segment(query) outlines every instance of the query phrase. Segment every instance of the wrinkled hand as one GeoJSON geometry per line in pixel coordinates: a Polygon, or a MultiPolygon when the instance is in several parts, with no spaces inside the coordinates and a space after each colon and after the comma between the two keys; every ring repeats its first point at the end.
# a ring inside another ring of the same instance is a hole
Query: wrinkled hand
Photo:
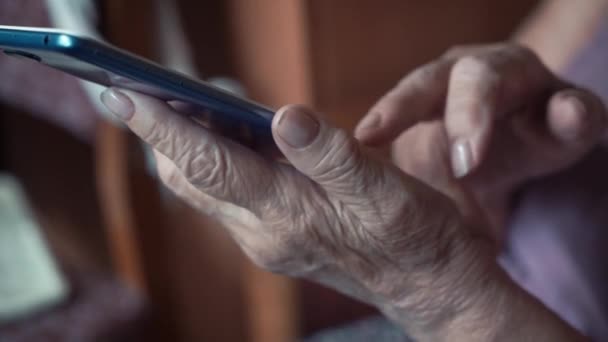
{"type": "Polygon", "coordinates": [[[558,78],[548,70],[530,50],[516,45],[500,44],[496,45],[463,47],[452,49],[439,59],[421,67],[409,74],[374,106],[360,123],[355,134],[364,144],[377,145],[393,142],[393,155],[396,163],[401,169],[433,186],[457,201],[465,215],[472,215],[478,207],[500,228],[506,205],[513,192],[525,181],[563,169],[583,157],[603,136],[606,129],[607,115],[605,107],[597,97],[558,78]]]}
{"type": "Polygon", "coordinates": [[[272,125],[275,142],[291,165],[270,160],[204,128],[179,115],[166,103],[134,92],[111,89],[102,94],[103,102],[125,122],[128,127],[156,150],[159,172],[166,185],[191,204],[224,223],[235,240],[255,263],[271,271],[314,280],[377,306],[386,311],[405,310],[413,333],[422,326],[436,333],[452,318],[444,312],[464,312],[474,303],[494,264],[484,233],[463,225],[459,214],[449,199],[404,173],[390,163],[377,160],[360,148],[358,142],[344,131],[329,126],[315,114],[299,106],[288,106],[277,112],[272,125]]]}

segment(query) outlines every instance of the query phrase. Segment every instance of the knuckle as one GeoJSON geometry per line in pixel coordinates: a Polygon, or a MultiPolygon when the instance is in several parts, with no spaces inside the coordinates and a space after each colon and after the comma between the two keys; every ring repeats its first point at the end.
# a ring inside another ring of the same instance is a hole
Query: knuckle
{"type": "Polygon", "coordinates": [[[311,265],[314,265],[306,247],[307,243],[307,239],[302,234],[291,232],[281,232],[272,236],[268,241],[254,250],[249,256],[254,263],[265,270],[275,273],[285,274],[293,276],[300,276],[311,269],[311,265]]]}
{"type": "Polygon", "coordinates": [[[229,175],[229,163],[227,163],[226,158],[219,145],[208,143],[202,143],[184,149],[184,151],[176,161],[181,167],[184,175],[189,182],[198,187],[206,189],[222,187],[229,175]]]}
{"type": "Polygon", "coordinates": [[[384,222],[384,226],[389,227],[388,231],[384,228],[383,232],[385,232],[389,239],[394,238],[394,234],[392,234],[390,228],[395,227],[402,227],[407,222],[416,222],[421,214],[420,211],[415,210],[417,207],[412,199],[412,194],[404,191],[396,194],[389,194],[385,205],[382,209],[382,216],[381,221],[384,222]]]}
{"type": "Polygon", "coordinates": [[[162,181],[170,187],[178,186],[181,181],[185,180],[195,186],[205,190],[225,190],[225,184],[230,172],[228,163],[220,145],[213,142],[211,138],[197,139],[183,131],[177,125],[171,124],[169,120],[153,120],[145,139],[170,159],[176,166],[172,168],[165,165],[159,165],[159,175],[162,181]]]}
{"type": "Polygon", "coordinates": [[[452,72],[452,78],[460,80],[464,82],[475,81],[494,81],[499,75],[495,67],[488,58],[477,56],[466,56],[459,59],[454,65],[452,72]]]}
{"type": "Polygon", "coordinates": [[[173,161],[179,166],[178,161],[184,154],[187,154],[191,143],[190,138],[177,123],[163,115],[153,115],[149,115],[152,119],[146,130],[142,134],[142,139],[173,161]]]}
{"type": "Polygon", "coordinates": [[[423,265],[433,264],[441,259],[440,255],[444,255],[446,249],[449,245],[453,235],[457,233],[457,224],[459,220],[458,211],[443,201],[432,196],[428,198],[421,198],[412,193],[399,199],[394,199],[393,205],[387,205],[385,226],[374,232],[375,242],[388,251],[398,251],[407,255],[414,264],[423,265]]]}
{"type": "Polygon", "coordinates": [[[254,263],[262,268],[272,272],[295,276],[303,276],[312,272],[319,267],[319,256],[324,253],[322,239],[316,232],[313,216],[309,215],[312,203],[305,202],[300,212],[278,209],[281,205],[273,205],[274,209],[264,213],[261,218],[267,230],[263,236],[259,236],[258,242],[249,255],[254,263]]]}

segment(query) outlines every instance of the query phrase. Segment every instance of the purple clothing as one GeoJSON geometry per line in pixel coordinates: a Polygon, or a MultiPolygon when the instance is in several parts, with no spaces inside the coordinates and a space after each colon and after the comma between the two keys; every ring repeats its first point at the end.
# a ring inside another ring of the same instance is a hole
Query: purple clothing
{"type": "Polygon", "coordinates": [[[576,57],[568,67],[563,77],[590,90],[599,95],[603,99],[605,104],[608,104],[608,15],[594,36],[587,45],[576,57]]]}
{"type": "Polygon", "coordinates": [[[598,341],[608,340],[608,183],[604,180],[608,172],[608,148],[598,148],[580,164],[569,170],[530,184],[522,195],[511,221],[508,246],[501,260],[505,268],[518,283],[576,328],[598,341]]]}
{"type": "MultiPolygon", "coordinates": [[[[510,222],[510,231],[506,250],[501,258],[502,265],[518,283],[573,326],[596,341],[608,341],[608,180],[608,147],[598,147],[584,160],[573,168],[530,184],[521,195],[510,222]]],[[[605,21],[587,47],[573,62],[565,74],[566,78],[591,90],[602,97],[608,104],[608,21],[605,21]]]]}

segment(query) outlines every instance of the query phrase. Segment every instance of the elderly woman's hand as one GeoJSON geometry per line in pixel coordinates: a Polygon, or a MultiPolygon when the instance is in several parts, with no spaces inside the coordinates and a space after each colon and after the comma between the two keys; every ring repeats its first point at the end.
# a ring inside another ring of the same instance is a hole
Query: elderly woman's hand
{"type": "Polygon", "coordinates": [[[291,165],[273,161],[191,122],[162,101],[130,91],[108,89],[102,96],[104,103],[138,135],[157,151],[159,173],[166,184],[188,202],[224,223],[235,240],[255,263],[271,271],[315,280],[377,306],[388,313],[405,312],[403,322],[413,334],[439,334],[463,317],[482,316],[478,307],[493,300],[488,292],[494,281],[495,268],[491,243],[482,229],[464,225],[457,210],[447,198],[404,173],[392,164],[378,160],[360,147],[357,141],[344,131],[330,126],[313,113],[299,106],[289,106],[277,112],[272,125],[274,140],[291,165]]]}
{"type": "Polygon", "coordinates": [[[452,49],[442,57],[417,69],[407,76],[372,108],[356,129],[356,137],[365,144],[376,145],[393,142],[394,160],[401,169],[431,185],[455,199],[466,214],[471,215],[480,206],[494,223],[496,228],[500,228],[509,197],[523,182],[567,167],[584,156],[605,134],[607,119],[606,110],[600,99],[589,92],[561,80],[551,73],[530,50],[513,44],[463,47],[452,49]]]}

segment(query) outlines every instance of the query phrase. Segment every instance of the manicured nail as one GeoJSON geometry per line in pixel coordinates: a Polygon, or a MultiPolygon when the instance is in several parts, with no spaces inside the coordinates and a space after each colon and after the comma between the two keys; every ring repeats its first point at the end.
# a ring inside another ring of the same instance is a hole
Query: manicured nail
{"type": "Polygon", "coordinates": [[[103,104],[116,116],[120,119],[124,121],[128,120],[133,116],[134,112],[134,105],[130,98],[123,93],[113,88],[109,88],[102,92],[100,97],[103,104]]]}
{"type": "Polygon", "coordinates": [[[470,144],[467,140],[458,140],[452,145],[451,156],[451,161],[453,173],[456,178],[460,178],[468,174],[471,170],[473,166],[473,156],[470,144]]]}
{"type": "Polygon", "coordinates": [[[277,125],[277,133],[286,143],[295,148],[302,148],[310,144],[315,139],[319,132],[319,123],[314,117],[302,110],[289,109],[280,114],[277,125]]]}

